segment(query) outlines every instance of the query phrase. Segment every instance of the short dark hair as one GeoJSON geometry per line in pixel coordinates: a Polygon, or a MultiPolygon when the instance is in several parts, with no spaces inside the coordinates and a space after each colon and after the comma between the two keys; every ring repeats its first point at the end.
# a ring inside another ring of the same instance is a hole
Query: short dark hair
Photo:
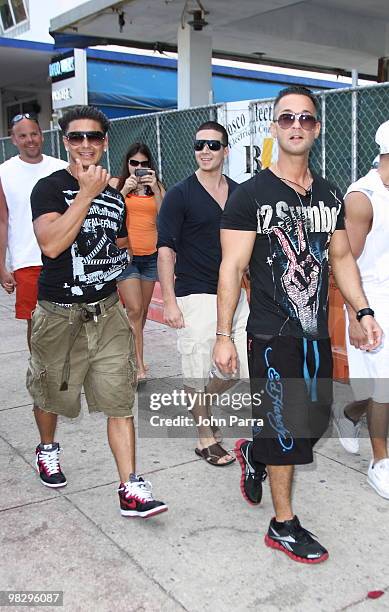
{"type": "Polygon", "coordinates": [[[207,121],[199,126],[196,131],[196,133],[203,130],[212,130],[216,131],[220,133],[222,137],[222,143],[224,146],[228,146],[228,134],[224,126],[214,121],[207,121]]]}
{"type": "Polygon", "coordinates": [[[288,87],[281,90],[278,94],[275,100],[274,105],[274,111],[281,100],[286,96],[294,94],[295,95],[300,95],[308,97],[311,100],[315,107],[316,112],[320,111],[319,110],[319,103],[316,97],[311,90],[303,86],[297,85],[293,85],[288,87]]]}
{"type": "Polygon", "coordinates": [[[102,130],[105,134],[107,133],[110,125],[110,121],[104,113],[97,108],[93,106],[76,106],[70,110],[65,113],[58,121],[60,127],[63,133],[66,134],[69,124],[73,121],[83,119],[87,119],[94,120],[100,123],[102,130]]]}

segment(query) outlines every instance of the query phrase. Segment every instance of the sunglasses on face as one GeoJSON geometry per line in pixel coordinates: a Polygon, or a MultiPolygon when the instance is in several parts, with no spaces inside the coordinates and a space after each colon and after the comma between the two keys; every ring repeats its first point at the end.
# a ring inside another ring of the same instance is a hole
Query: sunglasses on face
{"type": "Polygon", "coordinates": [[[289,129],[294,123],[297,118],[300,125],[304,130],[311,131],[316,127],[317,121],[316,117],[308,113],[291,113],[287,112],[279,115],[278,119],[274,119],[282,129],[289,129]]]}
{"type": "Polygon", "coordinates": [[[19,122],[25,119],[31,120],[37,123],[38,123],[38,121],[37,116],[31,113],[26,113],[22,114],[18,114],[14,116],[11,120],[11,124],[14,125],[19,122]]]}
{"type": "Polygon", "coordinates": [[[221,148],[226,146],[221,142],[217,140],[195,140],[194,143],[194,150],[197,151],[202,151],[204,148],[206,144],[210,150],[213,151],[219,151],[221,148]]]}
{"type": "Polygon", "coordinates": [[[85,138],[87,139],[90,144],[95,145],[101,144],[105,138],[105,134],[100,131],[87,131],[83,132],[75,131],[73,132],[68,132],[65,136],[69,143],[73,145],[78,145],[82,144],[85,138]]]}
{"type": "Polygon", "coordinates": [[[136,167],[140,166],[143,168],[149,168],[149,161],[139,161],[134,159],[130,159],[129,162],[128,162],[130,166],[136,167]]]}

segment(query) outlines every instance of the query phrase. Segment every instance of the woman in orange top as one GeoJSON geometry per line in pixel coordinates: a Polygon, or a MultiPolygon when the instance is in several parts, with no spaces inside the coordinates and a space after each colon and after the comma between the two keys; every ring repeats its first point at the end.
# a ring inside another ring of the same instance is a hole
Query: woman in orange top
{"type": "Polygon", "coordinates": [[[116,186],[125,199],[127,215],[127,225],[129,245],[129,249],[132,254],[132,261],[117,279],[119,291],[124,302],[129,320],[134,332],[138,375],[138,383],[146,380],[145,366],[143,358],[143,330],[157,277],[157,229],[156,220],[165,191],[157,176],[150,150],[147,145],[138,142],[130,146],[125,157],[122,174],[116,186]]]}

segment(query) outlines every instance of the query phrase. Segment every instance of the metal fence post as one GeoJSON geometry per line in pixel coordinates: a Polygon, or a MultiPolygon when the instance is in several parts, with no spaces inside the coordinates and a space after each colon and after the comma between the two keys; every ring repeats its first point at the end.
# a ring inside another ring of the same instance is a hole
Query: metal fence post
{"type": "Polygon", "coordinates": [[[158,175],[159,179],[162,183],[163,177],[162,163],[161,144],[160,124],[160,120],[158,115],[156,115],[156,129],[157,149],[157,153],[158,175]]]}
{"type": "Polygon", "coordinates": [[[255,102],[251,102],[249,105],[249,116],[250,150],[250,172],[252,178],[254,174],[253,169],[254,147],[255,122],[255,102]]]}
{"type": "Polygon", "coordinates": [[[357,115],[358,107],[358,94],[357,90],[353,90],[351,96],[352,94],[352,106],[351,137],[351,182],[355,182],[357,179],[358,153],[358,136],[357,132],[358,124],[358,119],[357,115]]]}
{"type": "Polygon", "coordinates": [[[322,157],[321,164],[321,173],[324,179],[326,176],[326,98],[323,94],[321,97],[321,159],[322,157]]]}
{"type": "Polygon", "coordinates": [[[60,141],[59,130],[56,130],[55,133],[55,139],[57,151],[57,153],[56,157],[59,158],[60,158],[61,149],[60,148],[60,141]]]}
{"type": "Polygon", "coordinates": [[[107,169],[110,174],[111,172],[110,156],[110,152],[109,145],[108,145],[106,153],[107,169]]]}
{"type": "Polygon", "coordinates": [[[5,154],[6,156],[5,151],[5,143],[4,139],[1,139],[1,143],[2,147],[1,146],[2,152],[2,162],[6,161],[5,154]]]}
{"type": "MultiPolygon", "coordinates": [[[[219,115],[218,117],[219,108],[222,112],[220,113],[223,117],[223,125],[227,131],[228,120],[228,116],[227,105],[225,103],[214,109],[215,115],[214,121],[218,121],[219,115]]],[[[230,166],[229,161],[229,157],[228,155],[225,159],[223,168],[224,172],[227,176],[229,176],[229,172],[230,166]]]]}

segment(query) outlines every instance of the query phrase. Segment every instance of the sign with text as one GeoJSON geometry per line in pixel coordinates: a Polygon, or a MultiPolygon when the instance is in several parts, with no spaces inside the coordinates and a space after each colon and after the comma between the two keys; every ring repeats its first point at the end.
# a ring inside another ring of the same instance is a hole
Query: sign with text
{"type": "Polygon", "coordinates": [[[252,175],[269,166],[277,157],[277,148],[275,140],[270,136],[270,126],[273,114],[273,101],[263,102],[240,101],[227,103],[224,108],[219,109],[219,122],[224,124],[228,132],[230,148],[228,166],[228,176],[239,183],[249,179],[252,175]]]}
{"type": "Polygon", "coordinates": [[[64,54],[53,57],[49,66],[49,76],[51,79],[52,83],[61,81],[75,76],[75,57],[74,50],[73,50],[64,54]]]}
{"type": "Polygon", "coordinates": [[[84,105],[88,103],[87,79],[86,51],[82,49],[74,49],[69,53],[53,58],[49,68],[50,76],[52,80],[52,104],[53,110],[65,109],[77,105],[84,105]]]}

